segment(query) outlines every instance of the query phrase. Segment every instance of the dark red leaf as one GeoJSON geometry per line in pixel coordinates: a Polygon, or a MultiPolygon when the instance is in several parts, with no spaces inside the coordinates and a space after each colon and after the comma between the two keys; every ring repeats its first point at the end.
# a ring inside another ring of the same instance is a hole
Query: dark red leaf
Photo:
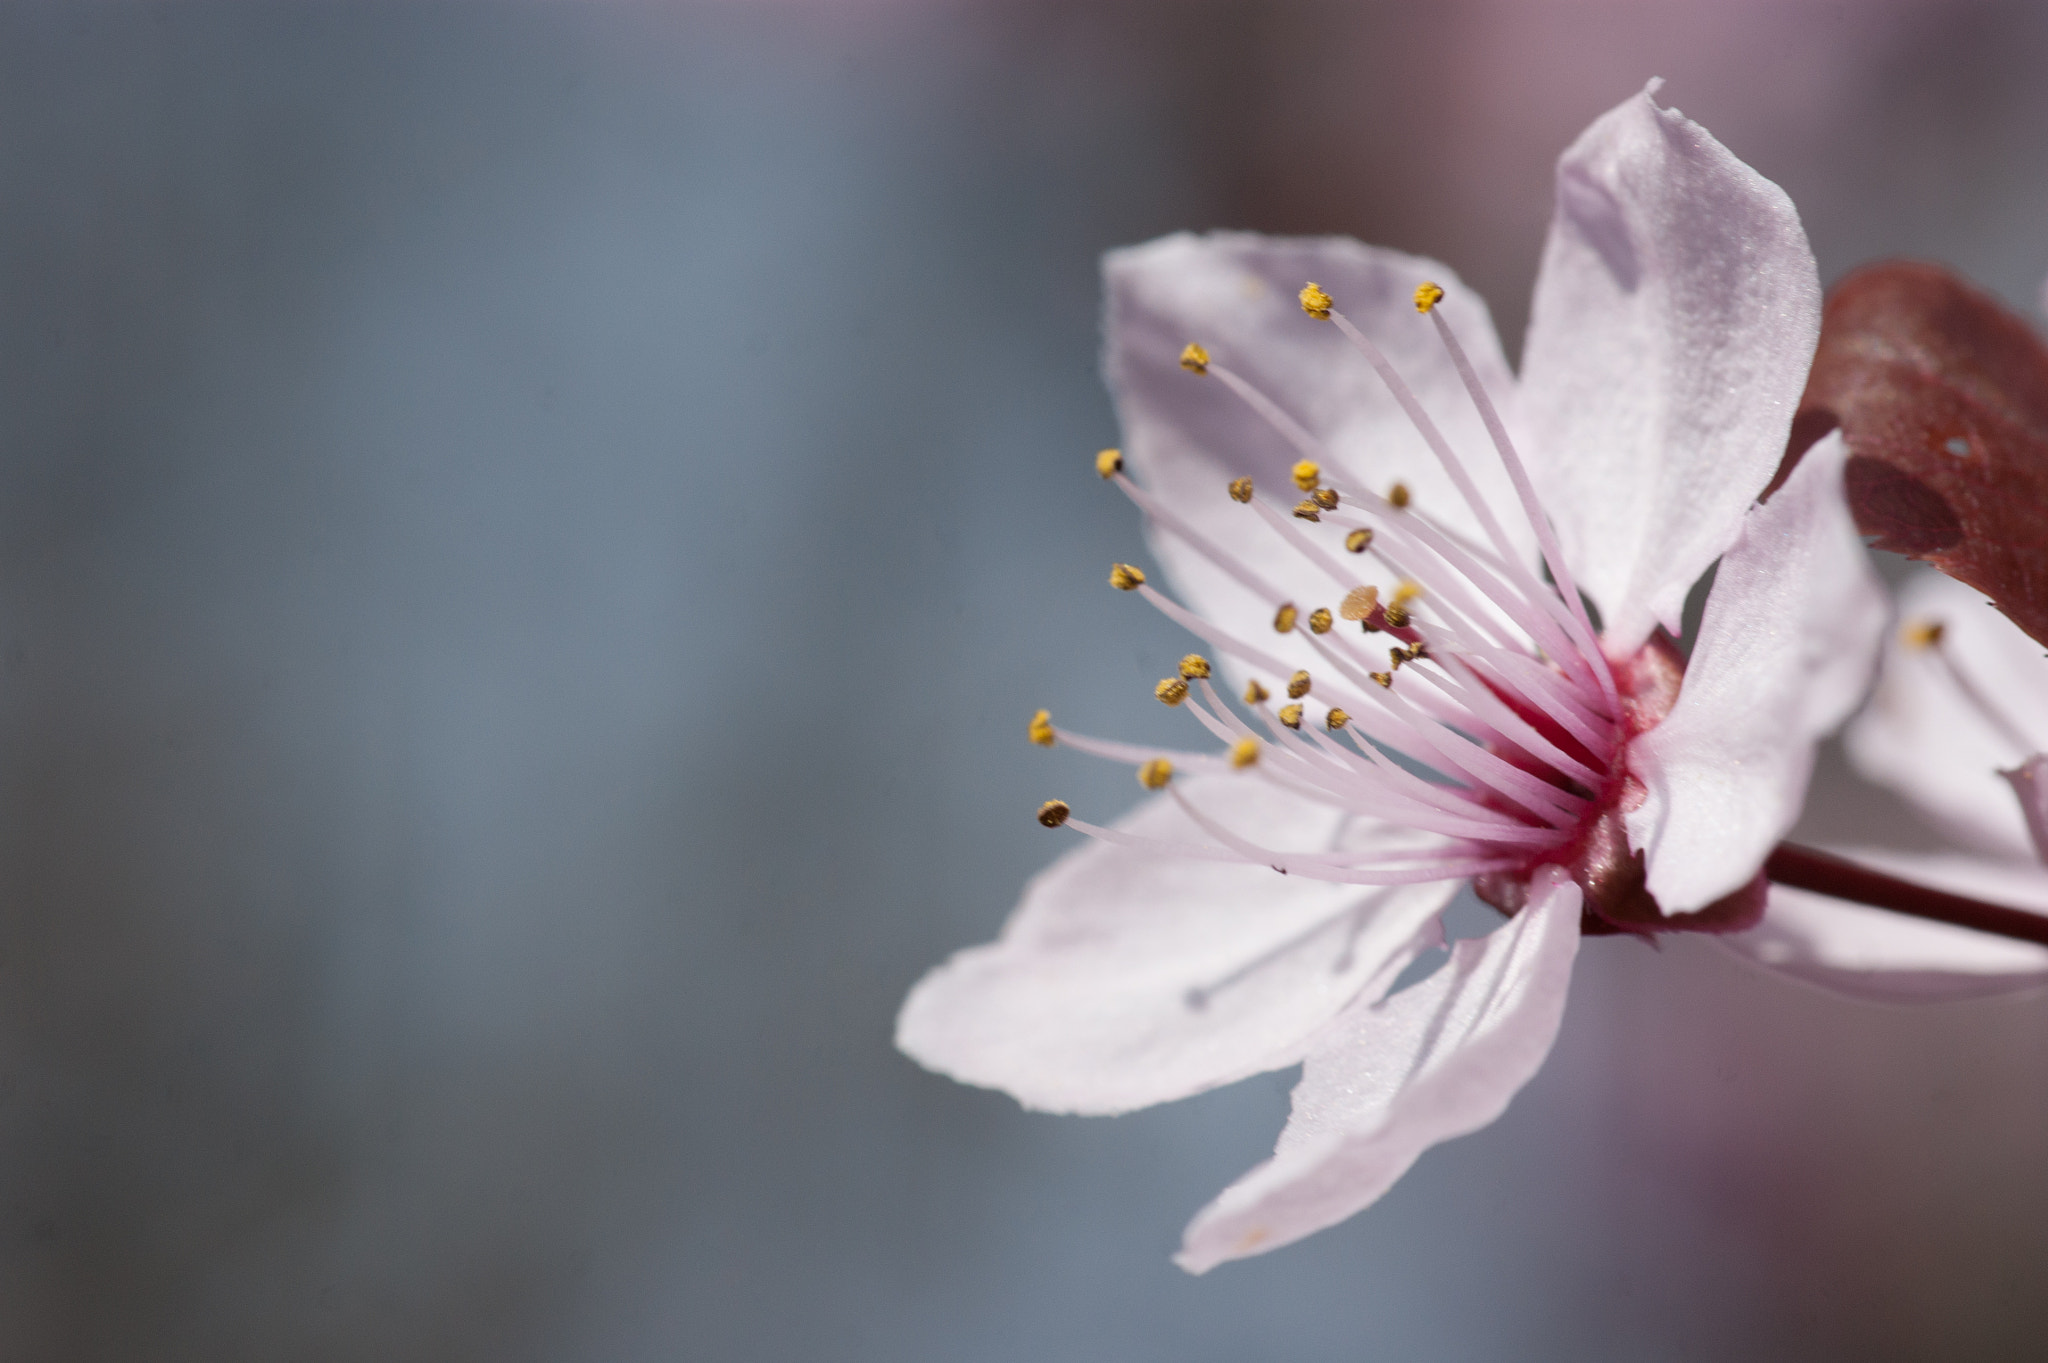
{"type": "Polygon", "coordinates": [[[1983,592],[2029,635],[2048,645],[2048,347],[2026,322],[1940,266],[1890,261],[1860,269],[1840,281],[1827,297],[1818,353],[1788,449],[1787,468],[1811,443],[1839,423],[1851,452],[1845,486],[1860,529],[1883,548],[1922,559],[1983,592]]]}

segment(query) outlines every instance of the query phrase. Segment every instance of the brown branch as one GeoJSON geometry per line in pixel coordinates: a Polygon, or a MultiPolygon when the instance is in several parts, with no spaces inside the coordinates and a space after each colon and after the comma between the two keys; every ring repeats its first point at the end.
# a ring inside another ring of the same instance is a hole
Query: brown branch
{"type": "Polygon", "coordinates": [[[1814,849],[1783,842],[1771,853],[1764,866],[1765,875],[1773,882],[1853,902],[1996,935],[2048,946],[2048,915],[1988,902],[1912,883],[1814,849]]]}

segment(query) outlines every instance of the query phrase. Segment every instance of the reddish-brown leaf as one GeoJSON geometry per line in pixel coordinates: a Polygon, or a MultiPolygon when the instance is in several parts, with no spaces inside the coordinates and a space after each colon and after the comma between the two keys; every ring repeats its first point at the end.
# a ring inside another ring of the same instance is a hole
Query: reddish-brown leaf
{"type": "Polygon", "coordinates": [[[2048,645],[2048,347],[2026,322],[1940,266],[1887,261],[1860,269],[1838,283],[1826,300],[1818,353],[1794,427],[1787,467],[1815,440],[1839,423],[1851,453],[1844,479],[1859,528],[1882,548],[1922,559],[1983,592],[2029,635],[2048,645]]]}

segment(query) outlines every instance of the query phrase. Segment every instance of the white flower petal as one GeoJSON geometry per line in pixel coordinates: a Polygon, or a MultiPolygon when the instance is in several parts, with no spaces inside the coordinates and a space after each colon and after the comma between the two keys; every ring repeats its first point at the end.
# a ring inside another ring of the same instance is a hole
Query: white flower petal
{"type": "MultiPolygon", "coordinates": [[[[1872,1001],[1906,1003],[1966,999],[2036,989],[2048,983],[2048,948],[1773,885],[1765,918],[1757,928],[1721,939],[1728,947],[1771,968],[1846,995],[1872,1001]]],[[[1907,854],[1874,849],[1830,849],[1845,858],[1914,882],[2048,915],[2048,872],[2039,867],[1949,854],[1907,854]]]]}
{"type": "MultiPolygon", "coordinates": [[[[1062,1112],[1114,1113],[1177,1098],[1300,1060],[1309,1038],[1373,981],[1384,987],[1412,952],[1426,945],[1456,881],[1383,889],[1283,876],[1268,867],[1149,855],[1091,840],[1036,877],[997,942],[963,951],[924,977],[907,998],[897,1024],[897,1045],[923,1065],[964,1082],[1002,1089],[1030,1107],[1062,1112]],[[1188,992],[1228,977],[1273,953],[1195,1008],[1188,992]]],[[[1182,792],[1195,807],[1252,842],[1282,850],[1320,850],[1339,837],[1356,844],[1339,811],[1289,795],[1252,774],[1183,779],[1182,792]]],[[[1207,841],[1176,803],[1159,795],[1117,825],[1150,837],[1207,841]]],[[[1426,852],[1443,844],[1427,836],[1389,829],[1380,844],[1426,852]]]]}
{"type": "Polygon", "coordinates": [[[1557,205],[1535,291],[1523,366],[1522,413],[1531,436],[1530,469],[1580,586],[1600,605],[1609,642],[1630,653],[1659,621],[1676,634],[1687,590],[1738,534],[1744,512],[1777,469],[1817,341],[1821,298],[1815,263],[1794,207],[1782,190],[1734,157],[1697,124],[1652,102],[1653,86],[1596,121],[1561,157],[1557,174],[1557,205]]]}
{"type": "Polygon", "coordinates": [[[1816,742],[1849,715],[1867,684],[1885,622],[1884,598],[1839,491],[1846,452],[1837,433],[1815,445],[1773,499],[1752,509],[1735,544],[1722,559],[1678,700],[1665,721],[1630,743],[1627,762],[1646,786],[1646,800],[1626,817],[1631,844],[1647,853],[1647,888],[1668,914],[1693,911],[1745,885],[1796,819],[1803,802],[1816,742]]]}
{"type": "Polygon", "coordinates": [[[2048,745],[2048,664],[2039,645],[1995,609],[1983,594],[1937,571],[1921,570],[1900,591],[1900,614],[1907,621],[1939,620],[1943,626],[1942,648],[1958,669],[2031,740],[2022,748],[2002,737],[1949,674],[1940,656],[1929,650],[1905,647],[1895,635],[1887,646],[1879,681],[1869,706],[1851,723],[1845,736],[1848,755],[1861,774],[1900,793],[1960,842],[1996,853],[2025,856],[2032,850],[2027,828],[2010,786],[1995,774],[2048,745]]]}
{"type": "MultiPolygon", "coordinates": [[[[1184,343],[1200,342],[1216,361],[1242,374],[1323,443],[1331,455],[1326,477],[1335,486],[1384,494],[1395,480],[1407,484],[1417,510],[1475,539],[1479,528],[1446,474],[1371,368],[1331,323],[1304,315],[1296,292],[1311,279],[1332,293],[1337,307],[1383,349],[1460,454],[1526,561],[1533,561],[1533,541],[1476,411],[1432,326],[1413,306],[1416,284],[1431,278],[1447,289],[1441,307],[1494,400],[1512,420],[1513,384],[1484,302],[1441,263],[1340,238],[1288,239],[1237,233],[1181,234],[1109,253],[1104,266],[1108,296],[1106,369],[1121,421],[1126,461],[1136,480],[1176,514],[1235,554],[1301,608],[1336,607],[1345,590],[1225,491],[1232,478],[1250,476],[1260,497],[1289,509],[1303,496],[1289,475],[1300,454],[1215,377],[1189,374],[1177,362],[1184,343]]],[[[1187,605],[1302,668],[1319,661],[1306,645],[1271,631],[1276,602],[1251,592],[1172,534],[1154,532],[1151,544],[1187,605]]],[[[1341,528],[1300,524],[1362,583],[1391,587],[1392,578],[1375,560],[1343,552],[1341,528]]]]}
{"type": "Polygon", "coordinates": [[[1431,1145],[1475,1130],[1496,1119],[1545,1058],[1557,1034],[1579,939],[1581,892],[1554,867],[1540,873],[1527,908],[1488,937],[1459,942],[1439,973],[1379,1004],[1355,1003],[1318,1041],[1309,1055],[1274,1157],[1234,1183],[1189,1224],[1177,1263],[1201,1273],[1221,1262],[1278,1247],[1341,1221],[1372,1203],[1431,1145]]]}

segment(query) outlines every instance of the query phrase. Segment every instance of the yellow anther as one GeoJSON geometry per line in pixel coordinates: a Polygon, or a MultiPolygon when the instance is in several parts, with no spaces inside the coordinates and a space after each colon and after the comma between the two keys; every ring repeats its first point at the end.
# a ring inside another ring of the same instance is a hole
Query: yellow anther
{"type": "Polygon", "coordinates": [[[1259,759],[1263,745],[1258,739],[1250,735],[1244,735],[1233,745],[1230,758],[1232,767],[1240,770],[1254,765],[1259,759]]]}
{"type": "Polygon", "coordinates": [[[1323,511],[1333,511],[1340,505],[1339,495],[1333,488],[1319,487],[1311,493],[1310,500],[1323,511]]]}
{"type": "Polygon", "coordinates": [[[1314,522],[1320,522],[1320,512],[1316,503],[1312,500],[1303,500],[1293,509],[1293,514],[1296,518],[1314,522]]]}
{"type": "Polygon", "coordinates": [[[1120,449],[1109,448],[1099,451],[1095,458],[1095,468],[1101,478],[1110,479],[1123,468],[1123,458],[1120,449]]]}
{"type": "Polygon", "coordinates": [[[1333,707],[1326,716],[1326,726],[1330,732],[1335,732],[1344,728],[1350,720],[1349,714],[1340,708],[1333,707]]]}
{"type": "Polygon", "coordinates": [[[1145,583],[1146,577],[1142,570],[1132,565],[1119,563],[1113,565],[1109,580],[1110,584],[1119,590],[1132,591],[1145,583]]]}
{"type": "Polygon", "coordinates": [[[1333,626],[1333,617],[1331,612],[1326,608],[1319,607],[1312,612],[1309,618],[1309,626],[1312,633],[1319,635],[1328,633],[1333,626]]]}
{"type": "Polygon", "coordinates": [[[1305,670],[1295,672],[1287,684],[1286,690],[1290,699],[1297,700],[1310,693],[1312,683],[1310,674],[1305,670]]]}
{"type": "Polygon", "coordinates": [[[1181,677],[1189,680],[1206,679],[1212,675],[1211,663],[1205,657],[1195,654],[1190,654],[1183,657],[1180,661],[1178,669],[1181,677]]]}
{"type": "Polygon", "coordinates": [[[1405,606],[1424,595],[1424,589],[1420,584],[1412,579],[1403,579],[1395,588],[1392,594],[1392,605],[1405,606]]]}
{"type": "Polygon", "coordinates": [[[1945,624],[1938,619],[1922,618],[1906,622],[1900,632],[1900,641],[1904,647],[1918,651],[1936,648],[1942,643],[1945,633],[1945,624]]]}
{"type": "Polygon", "coordinates": [[[1247,477],[1241,477],[1230,482],[1228,486],[1229,495],[1236,501],[1240,503],[1249,503],[1253,495],[1253,484],[1251,479],[1247,477]]]}
{"type": "Polygon", "coordinates": [[[1275,615],[1273,625],[1276,632],[1284,634],[1294,630],[1298,615],[1297,609],[1292,603],[1281,605],[1275,615]]]}
{"type": "Polygon", "coordinates": [[[1259,705],[1266,701],[1270,694],[1257,679],[1253,679],[1248,684],[1243,696],[1244,702],[1248,705],[1259,705]]]}
{"type": "Polygon", "coordinates": [[[1158,790],[1164,788],[1171,780],[1174,774],[1173,764],[1167,758],[1159,757],[1145,762],[1137,771],[1137,777],[1141,785],[1150,790],[1158,790]]]}
{"type": "Polygon", "coordinates": [[[1397,509],[1406,509],[1412,500],[1410,491],[1404,483],[1396,481],[1389,489],[1386,499],[1390,505],[1397,509]]]}
{"type": "Polygon", "coordinates": [[[1409,624],[1410,614],[1406,607],[1399,604],[1388,605],[1383,613],[1384,622],[1387,627],[1395,629],[1405,628],[1409,624]]]}
{"type": "Polygon", "coordinates": [[[1182,368],[1197,375],[1207,374],[1210,358],[1207,351],[1200,344],[1190,343],[1185,346],[1179,358],[1179,363],[1182,368]]]}
{"type": "Polygon", "coordinates": [[[1155,697],[1170,707],[1177,707],[1186,700],[1189,690],[1187,682],[1179,677],[1161,679],[1155,686],[1155,697]]]}
{"type": "Polygon", "coordinates": [[[1321,467],[1315,462],[1310,460],[1302,460],[1292,467],[1292,477],[1297,486],[1304,492],[1311,492],[1320,484],[1321,467]]]}
{"type": "Polygon", "coordinates": [[[1373,540],[1373,530],[1366,528],[1352,530],[1346,537],[1345,546],[1351,553],[1363,553],[1371,544],[1373,540]]]}
{"type": "Polygon", "coordinates": [[[1371,680],[1386,688],[1390,688],[1392,683],[1392,674],[1384,672],[1374,672],[1369,674],[1371,680]]]}
{"type": "Polygon", "coordinates": [[[1401,666],[1409,660],[1409,655],[1405,649],[1397,647],[1389,650],[1390,666],[1390,671],[1398,671],[1401,666]]]}
{"type": "Polygon", "coordinates": [[[1319,285],[1313,282],[1308,282],[1298,295],[1300,303],[1305,313],[1314,319],[1325,320],[1329,319],[1333,302],[1332,296],[1319,285]]]}
{"type": "Polygon", "coordinates": [[[1056,745],[1056,732],[1050,722],[1049,712],[1041,709],[1034,714],[1026,731],[1030,742],[1036,745],[1049,748],[1056,745]]]}
{"type": "Polygon", "coordinates": [[[1414,300],[1417,311],[1422,314],[1429,314],[1444,296],[1444,290],[1435,283],[1426,281],[1415,289],[1414,300]]]}
{"type": "Polygon", "coordinates": [[[1371,585],[1363,585],[1354,588],[1346,594],[1340,605],[1340,614],[1343,619],[1351,621],[1362,621],[1369,617],[1378,605],[1378,587],[1371,585]]]}
{"type": "Polygon", "coordinates": [[[1067,821],[1071,813],[1070,806],[1062,800],[1054,799],[1043,802],[1037,813],[1038,822],[1046,828],[1058,828],[1067,821]]]}
{"type": "Polygon", "coordinates": [[[1301,726],[1303,707],[1299,704],[1289,704],[1281,708],[1278,713],[1279,721],[1288,728],[1298,730],[1301,726]]]}

